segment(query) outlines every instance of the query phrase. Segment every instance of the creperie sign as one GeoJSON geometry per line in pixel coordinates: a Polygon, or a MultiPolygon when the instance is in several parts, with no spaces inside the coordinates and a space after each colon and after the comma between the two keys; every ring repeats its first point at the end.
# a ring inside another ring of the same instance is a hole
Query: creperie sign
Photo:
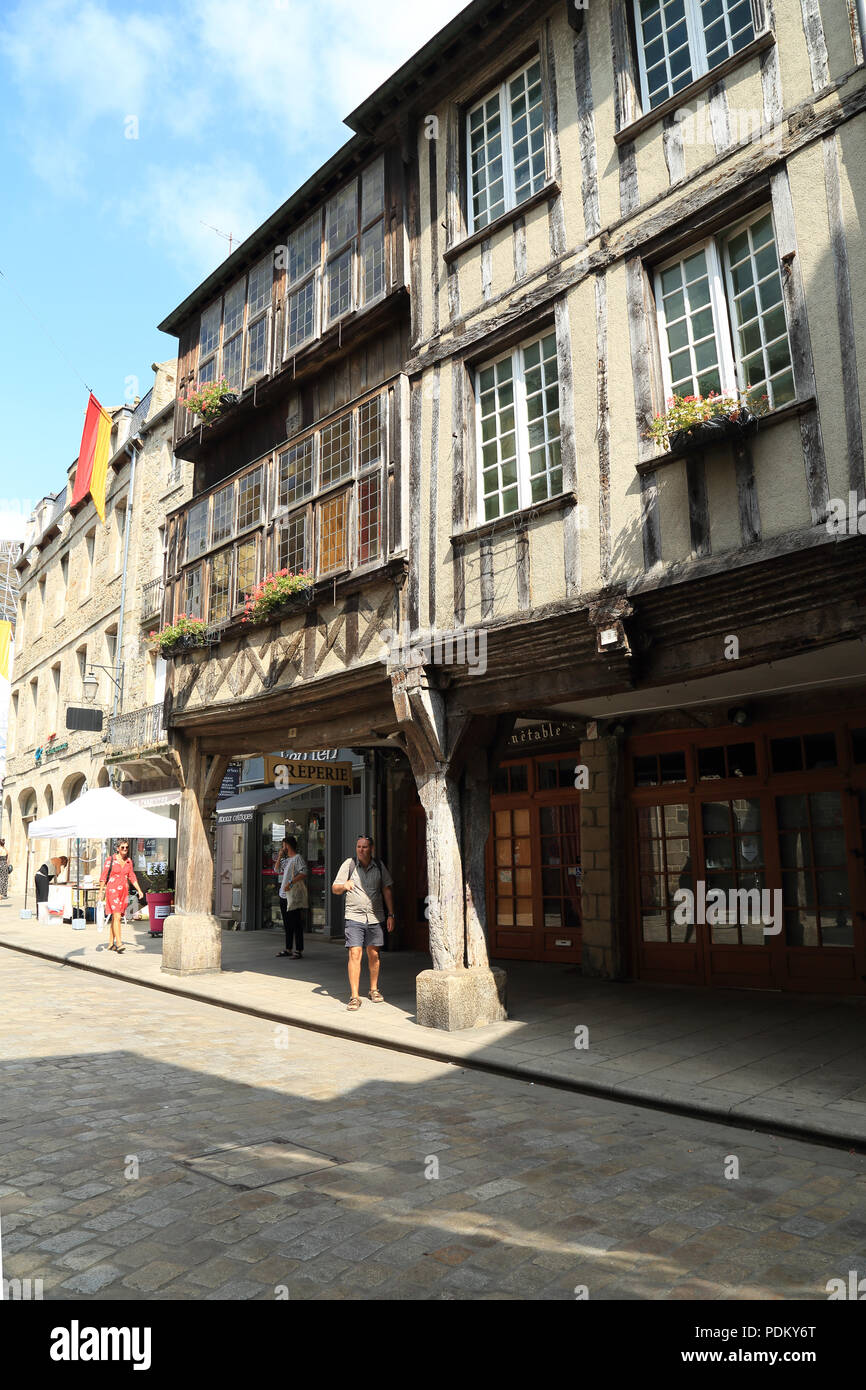
{"type": "Polygon", "coordinates": [[[300,783],[313,784],[323,784],[339,787],[352,787],[352,762],[285,761],[279,758],[269,757],[265,759],[265,780],[277,787],[295,785],[300,783]]]}

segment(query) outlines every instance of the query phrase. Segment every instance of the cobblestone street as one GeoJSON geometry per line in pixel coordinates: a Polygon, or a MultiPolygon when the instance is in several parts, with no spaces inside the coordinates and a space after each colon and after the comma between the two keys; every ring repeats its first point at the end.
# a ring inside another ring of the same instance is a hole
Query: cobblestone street
{"type": "Polygon", "coordinates": [[[866,1273],[866,1157],[471,1071],[357,1042],[320,1035],[6,952],[0,954],[2,1111],[0,1172],[4,1273],[8,1279],[41,1279],[45,1299],[474,1299],[573,1299],[579,1285],[594,1299],[825,1299],[828,1278],[866,1273]],[[724,1177],[731,1155],[739,1160],[739,1179],[724,1177]]]}

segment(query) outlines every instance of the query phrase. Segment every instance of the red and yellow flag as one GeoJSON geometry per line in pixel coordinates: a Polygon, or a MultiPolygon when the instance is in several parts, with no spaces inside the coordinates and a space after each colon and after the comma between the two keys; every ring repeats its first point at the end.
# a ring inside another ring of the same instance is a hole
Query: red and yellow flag
{"type": "Polygon", "coordinates": [[[70,508],[74,510],[90,493],[100,518],[104,523],[106,481],[112,423],[111,417],[101,406],[91,392],[86,413],[70,508]]]}

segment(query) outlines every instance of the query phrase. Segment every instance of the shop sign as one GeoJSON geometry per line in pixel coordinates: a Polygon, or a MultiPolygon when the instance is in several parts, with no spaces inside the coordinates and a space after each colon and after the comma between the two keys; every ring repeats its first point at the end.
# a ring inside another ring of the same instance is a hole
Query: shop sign
{"type": "Polygon", "coordinates": [[[293,787],[302,784],[311,784],[351,788],[353,767],[351,762],[321,762],[285,759],[271,756],[265,758],[265,781],[276,786],[293,787]]]}
{"type": "Polygon", "coordinates": [[[231,824],[237,824],[248,823],[253,820],[255,813],[254,808],[245,808],[230,812],[220,814],[218,820],[220,826],[231,824]]]}
{"type": "Polygon", "coordinates": [[[220,788],[217,800],[219,801],[238,794],[240,789],[242,765],[238,760],[228,763],[220,788]]]}
{"type": "Polygon", "coordinates": [[[548,745],[565,741],[571,744],[581,737],[582,727],[568,721],[556,722],[550,720],[515,728],[506,745],[508,749],[526,748],[538,745],[548,745]]]}

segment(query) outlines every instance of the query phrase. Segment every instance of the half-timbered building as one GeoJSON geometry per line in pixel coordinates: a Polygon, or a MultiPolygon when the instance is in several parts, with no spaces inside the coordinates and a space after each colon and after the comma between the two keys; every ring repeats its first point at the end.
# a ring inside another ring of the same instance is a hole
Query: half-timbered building
{"type": "Polygon", "coordinates": [[[241,399],[207,428],[178,410],[176,451],[197,461],[195,500],[176,516],[169,549],[168,608],[207,616],[214,644],[173,661],[169,725],[188,774],[180,824],[186,867],[165,965],[182,970],[215,963],[208,816],[226,757],[273,746],[377,748],[384,773],[379,825],[406,872],[402,905],[410,945],[428,945],[434,969],[419,976],[419,1020],[453,1028],[502,1016],[504,973],[490,961],[565,961],[590,975],[846,993],[866,990],[866,520],[860,364],[866,361],[866,288],[862,279],[866,73],[854,0],[593,0],[588,6],[477,0],[348,117],[353,140],[162,325],[179,336],[183,379],[229,378],[241,399]],[[265,571],[312,569],[313,587],[267,626],[243,624],[244,595],[265,571]],[[722,428],[651,435],[670,399],[715,395],[739,401],[722,428]],[[712,888],[727,896],[770,893],[775,917],[701,911],[712,888]]]}

